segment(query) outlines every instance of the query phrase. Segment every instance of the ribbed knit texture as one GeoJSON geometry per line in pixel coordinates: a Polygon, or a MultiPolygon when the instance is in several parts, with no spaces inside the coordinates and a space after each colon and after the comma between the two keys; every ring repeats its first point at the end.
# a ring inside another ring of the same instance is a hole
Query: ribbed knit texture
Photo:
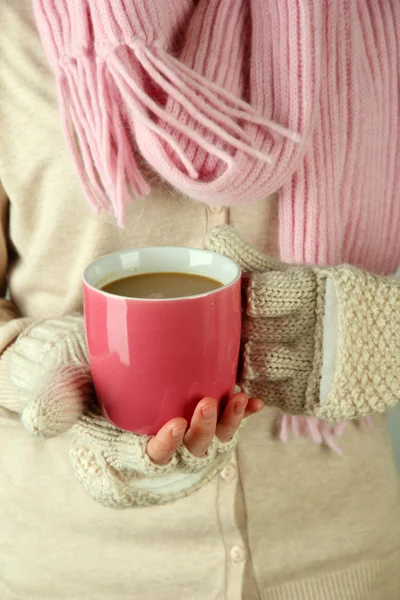
{"type": "Polygon", "coordinates": [[[149,192],[132,152],[132,140],[151,165],[177,188],[202,201],[223,204],[250,202],[277,190],[293,173],[303,156],[312,132],[320,82],[321,8],[312,0],[294,2],[274,0],[266,5],[264,0],[243,1],[200,0],[196,8],[187,0],[161,3],[147,0],[138,6],[131,0],[77,0],[73,3],[63,0],[35,0],[36,17],[46,53],[56,74],[65,133],[88,198],[95,208],[113,209],[121,224],[131,190],[137,197],[149,192]],[[289,101],[288,89],[300,102],[289,101]]]}
{"type": "Polygon", "coordinates": [[[18,336],[34,322],[31,318],[14,318],[5,325],[0,328],[0,346],[3,350],[0,362],[0,374],[1,406],[12,412],[19,413],[21,409],[20,400],[16,391],[10,380],[9,369],[9,359],[12,352],[13,343],[18,336]]]}
{"type": "MultiPolygon", "coordinates": [[[[400,66],[400,3],[396,0],[366,0],[362,2],[323,2],[322,39],[320,60],[322,79],[319,102],[315,112],[315,126],[312,141],[301,166],[296,170],[295,177],[288,179],[282,189],[280,219],[280,244],[283,261],[330,265],[347,263],[363,267],[373,272],[394,274],[400,263],[400,188],[398,181],[400,170],[400,111],[398,77],[400,66]]],[[[300,101],[291,88],[287,94],[296,103],[300,101]]]]}
{"type": "Polygon", "coordinates": [[[8,375],[18,403],[17,409],[25,426],[32,435],[40,437],[52,437],[69,429],[80,416],[92,390],[91,376],[88,362],[83,317],[78,315],[33,323],[22,332],[3,358],[9,371],[8,375]]]}
{"type": "Polygon", "coordinates": [[[1,406],[14,413],[19,414],[21,410],[20,398],[18,393],[10,379],[9,368],[9,363],[10,355],[12,352],[12,346],[2,353],[0,363],[0,379],[1,401],[1,406]]]}
{"type": "MultiPolygon", "coordinates": [[[[351,568],[286,583],[282,585],[265,590],[262,596],[262,600],[365,600],[395,600],[397,596],[390,596],[384,597],[376,594],[380,594],[378,582],[385,572],[385,565],[383,561],[364,564],[351,568]]],[[[388,594],[395,593],[393,587],[388,585],[388,594]]]]}

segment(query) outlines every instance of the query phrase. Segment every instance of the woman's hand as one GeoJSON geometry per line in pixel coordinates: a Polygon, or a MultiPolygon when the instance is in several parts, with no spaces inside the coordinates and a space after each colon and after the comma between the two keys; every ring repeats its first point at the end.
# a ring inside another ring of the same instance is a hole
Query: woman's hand
{"type": "Polygon", "coordinates": [[[217,401],[212,398],[205,398],[198,403],[189,427],[185,419],[179,418],[172,419],[152,438],[119,429],[106,420],[97,409],[86,411],[72,428],[72,437],[70,445],[70,458],[76,476],[94,500],[107,507],[122,508],[163,504],[195,492],[218,474],[228,462],[237,442],[237,430],[245,417],[261,410],[263,401],[251,399],[242,392],[231,397],[218,420],[217,401]]]}
{"type": "Polygon", "coordinates": [[[244,418],[261,411],[264,405],[261,399],[250,399],[243,393],[238,393],[231,398],[217,423],[218,409],[216,400],[212,398],[206,398],[200,401],[196,408],[191,421],[190,427],[186,432],[187,424],[186,419],[180,418],[173,419],[163,426],[157,434],[149,442],[147,446],[147,453],[153,462],[159,465],[166,464],[172,457],[174,453],[179,447],[183,443],[194,456],[201,457],[205,455],[215,435],[222,442],[229,442],[236,432],[244,418]]]}

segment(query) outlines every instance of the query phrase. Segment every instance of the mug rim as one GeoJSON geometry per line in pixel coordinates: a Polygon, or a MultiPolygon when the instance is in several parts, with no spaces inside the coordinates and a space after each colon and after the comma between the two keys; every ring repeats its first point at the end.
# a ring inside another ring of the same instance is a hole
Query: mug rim
{"type": "Polygon", "coordinates": [[[82,284],[91,290],[100,294],[114,299],[118,298],[129,301],[138,302],[162,303],[174,301],[188,301],[207,297],[221,292],[227,289],[236,283],[241,279],[242,273],[241,266],[229,257],[210,250],[188,246],[145,246],[143,247],[125,249],[108,253],[101,256],[89,263],[84,270],[82,276],[82,284]],[[217,288],[201,294],[186,296],[181,296],[170,298],[143,298],[119,295],[110,293],[89,283],[87,276],[88,270],[104,259],[114,256],[118,256],[132,252],[139,252],[147,250],[186,250],[200,252],[206,254],[213,255],[230,263],[234,266],[237,272],[234,278],[229,282],[217,288]]]}

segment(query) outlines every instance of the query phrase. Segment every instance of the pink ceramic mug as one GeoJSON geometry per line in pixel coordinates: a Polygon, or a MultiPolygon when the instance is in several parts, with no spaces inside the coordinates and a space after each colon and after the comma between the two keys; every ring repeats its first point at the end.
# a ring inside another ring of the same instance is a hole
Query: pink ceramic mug
{"type": "Polygon", "coordinates": [[[236,380],[241,332],[241,275],[239,266],[229,258],[204,250],[181,247],[154,247],[121,251],[101,257],[88,266],[83,275],[84,308],[89,358],[96,394],[104,416],[120,428],[142,434],[155,434],[166,422],[175,417],[184,417],[189,421],[199,400],[209,395],[220,401],[232,395],[236,380]],[[208,276],[221,282],[224,286],[202,295],[173,299],[139,299],[122,297],[104,292],[99,288],[114,280],[131,275],[154,272],[181,272],[208,276]]]}

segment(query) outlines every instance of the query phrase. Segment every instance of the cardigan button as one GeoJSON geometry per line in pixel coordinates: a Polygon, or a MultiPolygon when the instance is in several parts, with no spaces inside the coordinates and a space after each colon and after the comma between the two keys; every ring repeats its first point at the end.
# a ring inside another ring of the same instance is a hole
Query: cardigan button
{"type": "Polygon", "coordinates": [[[221,477],[224,481],[228,483],[232,482],[236,479],[237,475],[237,471],[235,465],[234,465],[230,463],[229,464],[225,466],[223,470],[221,472],[221,477]]]}
{"type": "Polygon", "coordinates": [[[230,551],[230,555],[232,562],[236,564],[244,562],[246,559],[246,550],[241,546],[233,546],[230,551]]]}

